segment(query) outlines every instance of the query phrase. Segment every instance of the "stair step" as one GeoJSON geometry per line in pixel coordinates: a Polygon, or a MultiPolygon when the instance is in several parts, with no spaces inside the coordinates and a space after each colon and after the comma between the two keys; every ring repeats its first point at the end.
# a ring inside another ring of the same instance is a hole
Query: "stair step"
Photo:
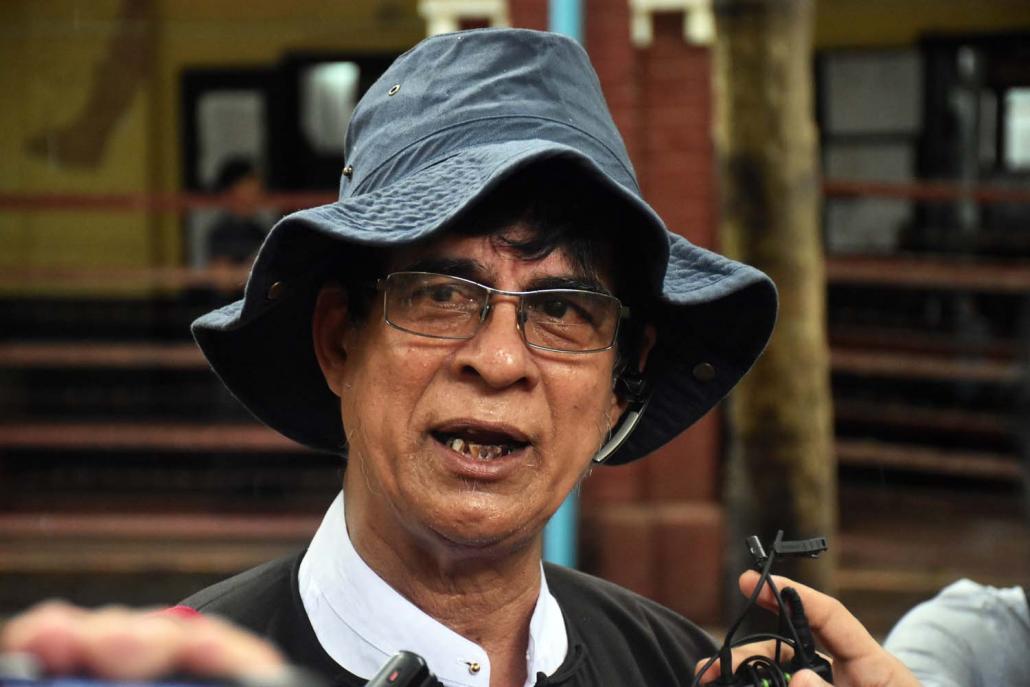
{"type": "Polygon", "coordinates": [[[843,284],[956,291],[963,290],[991,293],[1030,293],[1030,262],[1023,260],[975,260],[937,256],[911,256],[840,256],[826,258],[827,282],[832,285],[843,284]]]}
{"type": "Polygon", "coordinates": [[[318,527],[322,515],[224,515],[129,513],[0,513],[0,574],[111,573],[136,573],[146,571],[170,573],[232,573],[303,547],[318,527]]]}
{"type": "Polygon", "coordinates": [[[954,382],[963,381],[1008,384],[1017,384],[1022,380],[1023,368],[1019,363],[986,359],[964,359],[947,356],[912,353],[873,351],[836,348],[831,351],[831,363],[833,372],[867,376],[888,377],[902,379],[927,379],[954,382]]]}
{"type": "Polygon", "coordinates": [[[159,344],[154,343],[72,341],[59,343],[41,342],[24,342],[0,343],[0,367],[29,368],[58,368],[81,367],[122,368],[202,369],[208,367],[203,355],[193,342],[159,344]]]}
{"type": "Polygon", "coordinates": [[[839,439],[835,442],[837,459],[841,465],[902,470],[952,476],[1005,481],[1018,483],[1024,479],[1025,470],[1018,455],[980,451],[965,451],[943,450],[922,445],[890,443],[864,439],[839,439]]]}
{"type": "Polygon", "coordinates": [[[310,452],[310,450],[286,438],[265,426],[253,423],[243,424],[145,423],[136,424],[67,422],[29,423],[15,425],[0,425],[0,449],[74,450],[122,449],[185,452],[193,451],[260,452],[310,452]]]}
{"type": "Polygon", "coordinates": [[[956,433],[973,434],[997,437],[1009,436],[1016,430],[1015,419],[1009,414],[970,411],[958,408],[937,408],[894,402],[880,403],[872,401],[842,399],[834,401],[834,415],[837,422],[866,426],[885,426],[893,428],[934,431],[944,433],[956,433]]]}

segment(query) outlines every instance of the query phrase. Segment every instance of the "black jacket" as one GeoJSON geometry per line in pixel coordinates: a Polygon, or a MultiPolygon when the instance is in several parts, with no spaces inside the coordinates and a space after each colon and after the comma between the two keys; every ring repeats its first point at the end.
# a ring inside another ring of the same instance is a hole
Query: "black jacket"
{"type": "MultiPolygon", "coordinates": [[[[538,675],[536,686],[591,687],[669,687],[692,684],[695,662],[715,653],[716,648],[710,637],[694,624],[662,606],[611,583],[573,570],[545,563],[546,582],[562,610],[567,628],[570,649],[562,666],[551,676],[538,675]]],[[[336,687],[363,687],[367,681],[344,670],[322,649],[310,624],[299,593],[297,573],[303,552],[256,567],[201,591],[186,599],[183,604],[204,613],[221,615],[273,641],[293,663],[324,675],[336,687]]]]}

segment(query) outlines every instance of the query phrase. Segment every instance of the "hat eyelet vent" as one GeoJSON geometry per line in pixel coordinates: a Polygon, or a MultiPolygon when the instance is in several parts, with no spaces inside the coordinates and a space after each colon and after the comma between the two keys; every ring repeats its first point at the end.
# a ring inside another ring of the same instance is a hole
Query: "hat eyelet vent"
{"type": "Polygon", "coordinates": [[[698,382],[705,383],[711,382],[716,377],[716,371],[713,365],[707,362],[701,362],[694,366],[692,370],[692,375],[698,382]]]}
{"type": "Polygon", "coordinates": [[[286,285],[281,281],[274,281],[268,289],[266,293],[267,300],[272,301],[280,299],[285,294],[286,285]]]}
{"type": "Polygon", "coordinates": [[[394,84],[389,90],[387,94],[388,96],[392,96],[399,92],[400,88],[400,84],[394,84]]]}

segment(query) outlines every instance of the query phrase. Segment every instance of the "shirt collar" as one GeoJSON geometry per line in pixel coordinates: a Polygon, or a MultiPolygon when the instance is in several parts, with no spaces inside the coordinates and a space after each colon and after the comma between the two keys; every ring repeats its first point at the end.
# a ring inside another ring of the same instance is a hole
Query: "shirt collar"
{"type": "MultiPolygon", "coordinates": [[[[490,682],[490,660],[482,648],[432,618],[392,588],[370,568],[356,552],[347,533],[342,491],[331,504],[300,565],[299,588],[304,607],[317,637],[326,653],[350,673],[367,679],[374,675],[387,660],[401,649],[420,654],[445,687],[488,687],[490,682]]],[[[541,589],[530,623],[527,656],[527,687],[535,684],[537,673],[553,674],[564,661],[569,645],[562,611],[549,589],[541,566],[541,589]]]]}

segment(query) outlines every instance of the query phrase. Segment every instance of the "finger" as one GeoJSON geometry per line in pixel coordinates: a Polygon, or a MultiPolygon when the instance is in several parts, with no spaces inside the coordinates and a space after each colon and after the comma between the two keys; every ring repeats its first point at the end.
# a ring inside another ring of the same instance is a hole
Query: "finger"
{"type": "Polygon", "coordinates": [[[718,659],[709,664],[709,659],[704,659],[697,662],[694,668],[695,678],[701,670],[706,670],[700,679],[699,684],[703,685],[711,682],[717,679],[720,674],[720,667],[718,659]]]}
{"type": "Polygon", "coordinates": [[[179,651],[177,661],[181,669],[200,675],[216,677],[270,677],[280,674],[285,668],[285,662],[280,653],[269,643],[221,619],[212,617],[199,617],[185,620],[191,631],[179,651]]]}
{"type": "Polygon", "coordinates": [[[187,635],[184,627],[154,614],[142,613],[118,607],[109,607],[84,616],[82,660],[83,667],[91,674],[117,680],[141,680],[169,674],[177,670],[176,657],[187,635]]]}
{"type": "MultiPolygon", "coordinates": [[[[863,626],[837,599],[781,576],[772,576],[778,588],[793,587],[800,595],[810,627],[829,653],[839,660],[852,660],[880,650],[879,645],[863,626]]],[[[740,590],[749,597],[761,577],[757,572],[749,571],[740,576],[740,590]]],[[[777,612],[778,607],[774,596],[768,586],[764,586],[758,600],[759,605],[777,612]]]]}
{"type": "Polygon", "coordinates": [[[0,633],[0,652],[23,652],[33,654],[47,672],[58,675],[73,673],[81,663],[83,640],[80,621],[84,611],[62,601],[49,601],[35,606],[6,623],[0,633]]]}
{"type": "Polygon", "coordinates": [[[811,670],[802,670],[795,674],[790,681],[790,687],[822,687],[830,684],[821,678],[818,674],[811,670]]]}
{"type": "MultiPolygon", "coordinates": [[[[777,655],[775,639],[745,644],[732,650],[732,672],[736,670],[742,662],[749,658],[759,655],[781,663],[785,663],[791,660],[794,654],[792,647],[780,641],[780,649],[778,657],[777,655]]],[[[721,675],[720,662],[718,658],[702,677],[700,684],[706,684],[717,679],[721,675]]],[[[708,659],[704,659],[695,666],[695,675],[703,668],[708,659]]]]}
{"type": "Polygon", "coordinates": [[[34,654],[48,673],[59,675],[83,672],[99,677],[121,680],[140,680],[160,677],[174,672],[190,673],[204,677],[231,678],[273,678],[285,671],[285,662],[277,650],[265,641],[223,620],[211,617],[181,618],[112,607],[87,612],[61,602],[49,602],[34,608],[10,621],[0,633],[0,651],[23,652],[34,654]]]}

